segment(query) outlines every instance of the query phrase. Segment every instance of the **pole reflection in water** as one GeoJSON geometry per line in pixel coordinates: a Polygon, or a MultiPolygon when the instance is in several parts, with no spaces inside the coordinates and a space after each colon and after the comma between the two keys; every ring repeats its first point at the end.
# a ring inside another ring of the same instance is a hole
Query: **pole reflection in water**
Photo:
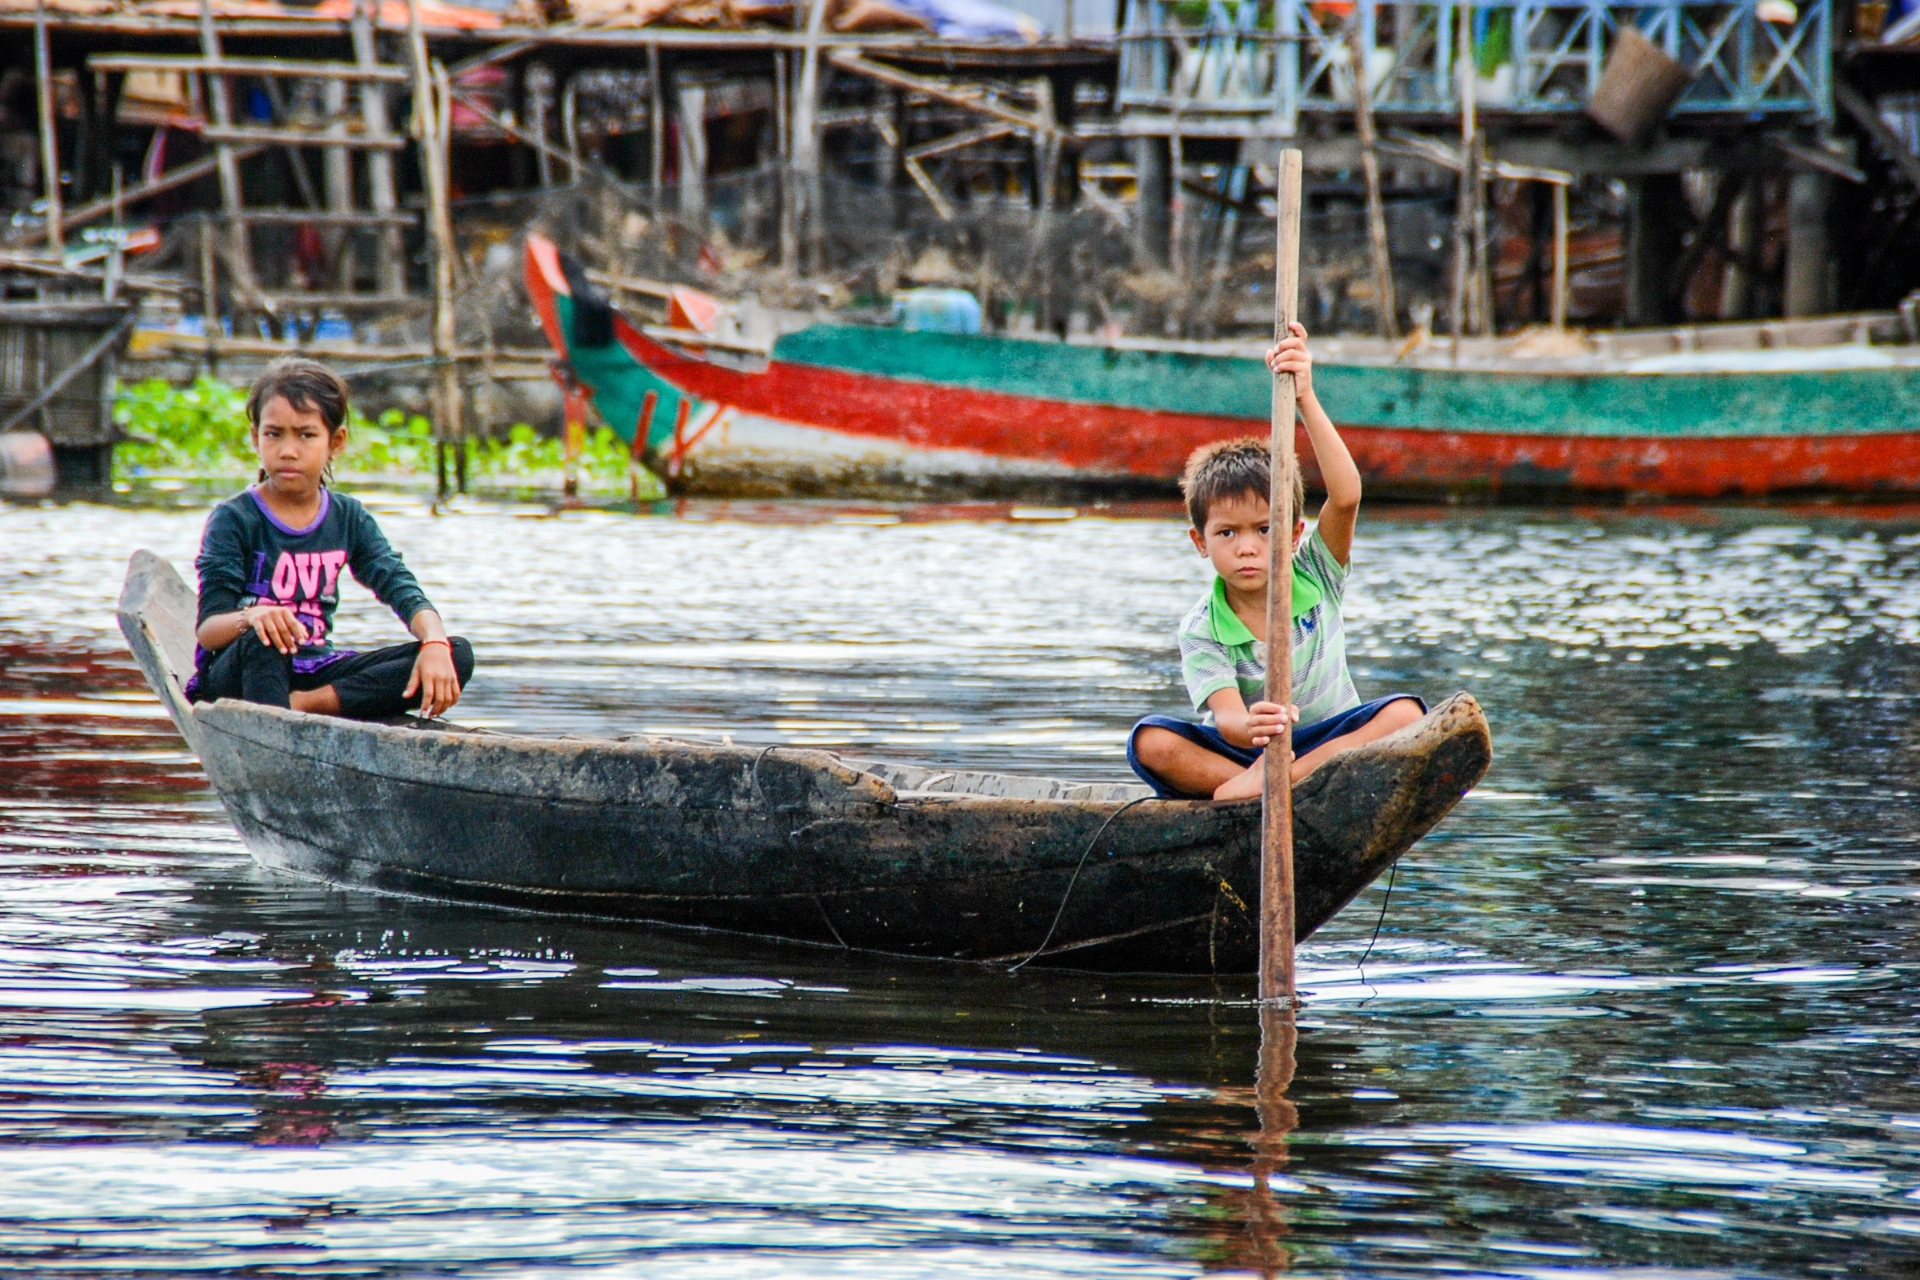
{"type": "Polygon", "coordinates": [[[1289,1163],[1288,1137],[1299,1126],[1298,1108],[1288,1095],[1296,1070],[1297,1024],[1293,1000],[1259,1002],[1260,1045],[1255,1086],[1255,1103],[1258,1127],[1251,1140],[1255,1153],[1252,1169],[1253,1191],[1249,1217],[1249,1231],[1253,1245],[1251,1262],[1264,1278],[1288,1273],[1292,1258],[1282,1242],[1287,1233],[1285,1214],[1273,1196],[1273,1177],[1289,1163]]]}

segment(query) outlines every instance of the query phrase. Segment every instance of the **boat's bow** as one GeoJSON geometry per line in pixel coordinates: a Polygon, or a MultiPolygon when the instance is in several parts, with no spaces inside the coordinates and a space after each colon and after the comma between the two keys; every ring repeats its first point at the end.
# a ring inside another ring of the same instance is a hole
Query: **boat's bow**
{"type": "Polygon", "coordinates": [[[197,597],[165,559],[143,548],[133,553],[117,608],[117,621],[140,668],[184,738],[198,752],[200,744],[184,687],[194,668],[193,638],[197,614],[197,597]]]}

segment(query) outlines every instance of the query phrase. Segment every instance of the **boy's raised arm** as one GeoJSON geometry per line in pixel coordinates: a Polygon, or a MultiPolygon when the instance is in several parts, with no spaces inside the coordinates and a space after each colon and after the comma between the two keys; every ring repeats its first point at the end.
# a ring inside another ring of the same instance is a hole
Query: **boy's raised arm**
{"type": "Polygon", "coordinates": [[[1318,517],[1318,533],[1332,555],[1344,567],[1349,561],[1352,539],[1362,494],[1361,477],[1348,449],[1316,396],[1312,380],[1312,362],[1305,328],[1297,322],[1292,324],[1290,336],[1269,353],[1268,364],[1274,373],[1293,373],[1298,407],[1328,495],[1318,517]]]}

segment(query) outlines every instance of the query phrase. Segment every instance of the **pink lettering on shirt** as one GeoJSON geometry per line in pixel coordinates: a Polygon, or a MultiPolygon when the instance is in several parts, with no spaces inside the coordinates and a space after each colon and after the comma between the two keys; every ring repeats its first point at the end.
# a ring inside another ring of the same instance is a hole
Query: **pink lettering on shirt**
{"type": "Polygon", "coordinates": [[[321,595],[334,595],[339,572],[347,561],[348,553],[344,550],[330,550],[318,554],[324,569],[324,580],[321,595]]]}
{"type": "Polygon", "coordinates": [[[301,552],[294,555],[298,576],[301,598],[307,600],[313,600],[319,597],[322,574],[321,559],[319,553],[301,552]]]}
{"type": "Polygon", "coordinates": [[[276,600],[287,602],[295,598],[295,589],[298,584],[298,569],[292,554],[282,551],[273,571],[271,583],[276,600]]]}

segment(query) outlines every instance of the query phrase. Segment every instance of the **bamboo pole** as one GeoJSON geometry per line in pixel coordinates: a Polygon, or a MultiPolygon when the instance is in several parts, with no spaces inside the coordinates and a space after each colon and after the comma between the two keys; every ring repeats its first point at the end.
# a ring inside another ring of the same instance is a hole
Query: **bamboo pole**
{"type": "Polygon", "coordinates": [[[640,500],[640,481],[644,452],[657,406],[658,392],[650,388],[645,394],[642,406],[637,418],[629,453],[629,468],[630,500],[637,504],[640,500]]]}
{"type": "Polygon", "coordinates": [[[1365,52],[1357,48],[1362,26],[1356,21],[1350,28],[1348,45],[1350,66],[1353,78],[1356,133],[1360,146],[1366,187],[1369,241],[1381,335],[1391,340],[1398,337],[1397,304],[1384,211],[1374,118],[1365,52]]]}
{"type": "Polygon", "coordinates": [[[1568,293],[1568,261],[1569,205],[1568,186],[1563,183],[1556,183],[1552,185],[1553,201],[1553,268],[1551,306],[1551,322],[1554,330],[1565,330],[1568,293]]]}
{"type": "Polygon", "coordinates": [[[198,231],[199,264],[201,284],[203,332],[205,344],[204,360],[207,376],[217,376],[219,363],[218,338],[220,334],[220,323],[217,287],[217,269],[211,220],[203,215],[199,220],[198,231]]]}
{"type": "Polygon", "coordinates": [[[1472,304],[1469,309],[1474,321],[1474,331],[1482,337],[1494,333],[1494,312],[1487,214],[1487,188],[1489,173],[1485,135],[1475,134],[1469,165],[1472,171],[1472,200],[1473,216],[1472,239],[1472,304]]]}
{"type": "MultiPolygon", "coordinates": [[[[1259,996],[1262,1002],[1293,1003],[1295,992],[1294,969],[1295,918],[1291,777],[1292,732],[1289,725],[1264,750],[1264,788],[1261,881],[1259,996]]],[[[1296,391],[1291,374],[1273,378],[1271,409],[1270,545],[1267,626],[1266,700],[1286,706],[1292,702],[1291,534],[1296,516],[1292,509],[1296,403],[1296,391]]],[[[1303,155],[1295,148],[1281,153],[1278,186],[1274,327],[1276,343],[1287,336],[1297,311],[1303,155]]]]}
{"type": "Polygon", "coordinates": [[[64,248],[64,234],[57,137],[50,50],[50,37],[44,0],[39,0],[35,7],[34,48],[39,136],[46,210],[46,238],[50,246],[56,249],[64,248]]]}
{"type": "Polygon", "coordinates": [[[565,149],[568,160],[570,184],[578,185],[581,178],[581,167],[578,122],[577,80],[573,74],[569,73],[562,94],[562,127],[566,144],[565,149]]]}
{"type": "MultiPolygon", "coordinates": [[[[793,106],[792,142],[799,199],[797,203],[797,237],[803,259],[813,259],[821,209],[819,102],[820,86],[820,42],[829,0],[810,0],[800,70],[800,82],[793,106]]],[[[814,263],[802,261],[799,265],[802,270],[814,263]]]]}
{"type": "Polygon", "coordinates": [[[655,41],[648,44],[649,124],[649,195],[654,207],[653,212],[658,215],[664,174],[665,144],[665,114],[659,44],[655,41]]]}
{"type": "Polygon", "coordinates": [[[1471,265],[1469,244],[1472,215],[1474,180],[1472,156],[1475,131],[1475,86],[1471,33],[1471,4],[1459,5],[1455,70],[1459,107],[1461,141],[1453,240],[1453,266],[1450,295],[1449,322],[1453,361],[1458,362],[1466,323],[1471,265]]]}
{"type": "MultiPolygon", "coordinates": [[[[377,291],[392,295],[406,292],[404,239],[397,223],[383,226],[376,240],[377,291]]],[[[366,157],[369,204],[374,213],[390,217],[398,210],[392,158],[385,150],[369,150],[366,157]]],[[[374,8],[379,0],[357,0],[349,26],[357,67],[371,75],[379,67],[374,8]]],[[[390,128],[386,85],[370,78],[359,86],[363,132],[369,139],[387,138],[390,128]]]]}
{"type": "Polygon", "coordinates": [[[432,396],[434,425],[439,444],[438,487],[442,496],[446,494],[445,449],[448,439],[461,439],[458,373],[454,364],[453,256],[454,244],[448,204],[446,157],[439,134],[442,110],[437,90],[449,90],[442,67],[438,85],[429,61],[417,0],[408,0],[408,37],[414,99],[413,126],[428,207],[428,231],[433,250],[430,269],[433,347],[437,366],[432,396]]]}
{"type": "MultiPolygon", "coordinates": [[[[248,227],[243,217],[244,199],[235,146],[224,142],[216,146],[217,170],[219,174],[222,204],[227,221],[229,267],[240,292],[258,299],[260,293],[254,276],[248,227]]],[[[224,75],[209,70],[204,77],[211,121],[217,129],[228,130],[233,126],[227,80],[224,75]]],[[[199,31],[202,55],[210,63],[221,63],[223,53],[209,0],[199,0],[199,31]]]]}

